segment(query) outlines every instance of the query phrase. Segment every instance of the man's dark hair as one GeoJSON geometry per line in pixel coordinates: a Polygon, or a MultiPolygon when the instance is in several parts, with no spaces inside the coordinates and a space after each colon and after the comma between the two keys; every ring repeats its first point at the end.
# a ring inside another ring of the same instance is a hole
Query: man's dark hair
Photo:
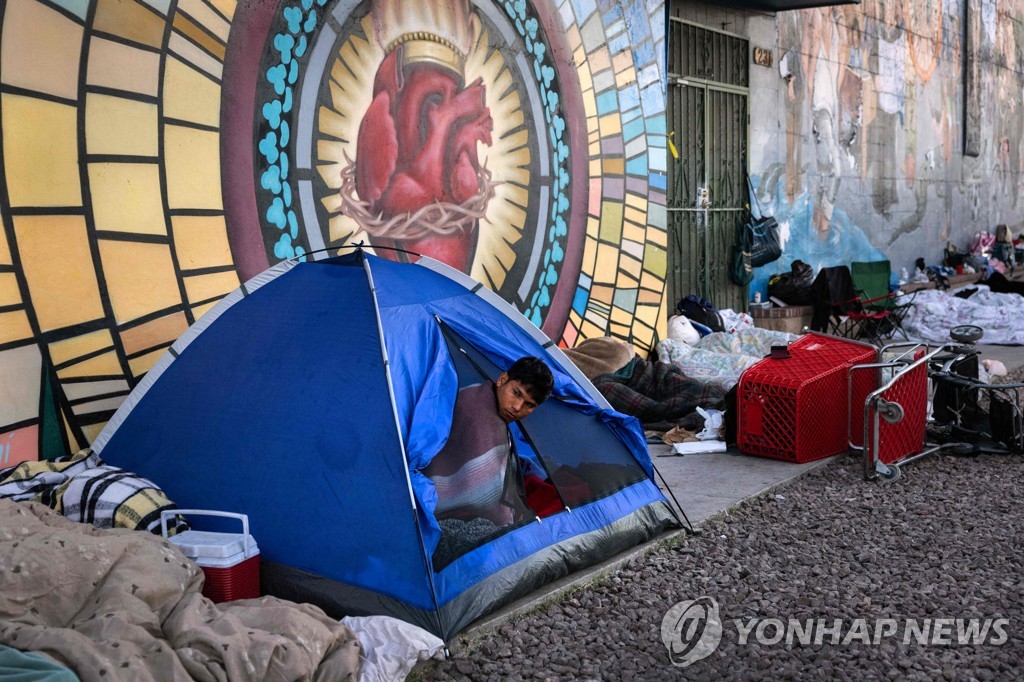
{"type": "Polygon", "coordinates": [[[507,373],[510,380],[517,380],[525,386],[534,400],[539,404],[545,401],[551,394],[554,382],[552,374],[549,368],[541,359],[531,356],[526,356],[517,360],[509,369],[507,373]]]}

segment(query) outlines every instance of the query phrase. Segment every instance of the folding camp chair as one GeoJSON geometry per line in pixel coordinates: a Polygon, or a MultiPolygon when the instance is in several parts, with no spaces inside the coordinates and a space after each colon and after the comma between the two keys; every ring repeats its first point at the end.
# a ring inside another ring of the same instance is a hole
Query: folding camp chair
{"type": "Polygon", "coordinates": [[[854,285],[850,270],[846,265],[821,268],[812,285],[813,307],[812,330],[824,332],[853,339],[864,339],[877,345],[883,336],[890,328],[890,312],[885,310],[867,310],[854,285]]]}
{"type": "Polygon", "coordinates": [[[865,311],[871,313],[886,312],[886,322],[880,326],[880,337],[891,337],[898,333],[906,340],[910,340],[901,324],[909,311],[917,291],[899,298],[890,290],[891,274],[891,263],[887,260],[867,262],[852,262],[850,267],[855,287],[865,311]]]}

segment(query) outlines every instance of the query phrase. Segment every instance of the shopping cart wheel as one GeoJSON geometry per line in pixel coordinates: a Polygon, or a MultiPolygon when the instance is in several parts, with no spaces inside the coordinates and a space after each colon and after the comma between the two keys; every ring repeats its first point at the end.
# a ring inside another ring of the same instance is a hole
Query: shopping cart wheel
{"type": "Polygon", "coordinates": [[[950,337],[955,341],[962,343],[973,343],[979,340],[983,337],[984,332],[981,327],[974,325],[958,325],[950,329],[950,337]]]}
{"type": "Polygon", "coordinates": [[[904,411],[900,403],[887,401],[881,398],[878,398],[876,409],[879,415],[887,422],[891,424],[898,424],[904,417],[904,411]]]}
{"type": "Polygon", "coordinates": [[[892,483],[900,479],[901,475],[901,469],[896,465],[886,465],[879,461],[875,463],[875,470],[879,481],[886,484],[892,483]]]}

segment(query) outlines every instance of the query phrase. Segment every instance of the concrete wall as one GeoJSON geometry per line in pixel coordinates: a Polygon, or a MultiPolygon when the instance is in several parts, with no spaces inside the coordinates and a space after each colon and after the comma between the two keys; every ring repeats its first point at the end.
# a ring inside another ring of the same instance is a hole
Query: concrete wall
{"type": "MultiPolygon", "coordinates": [[[[606,333],[633,341],[642,352],[651,345],[662,319],[666,259],[663,1],[569,0],[363,0],[8,0],[0,6],[0,147],[0,466],[79,449],[92,440],[127,394],[176,337],[241,282],[285,258],[361,240],[387,258],[406,257],[390,247],[429,254],[477,277],[514,304],[563,346],[606,333]]],[[[318,353],[344,352],[345,338],[318,353]]]]}
{"type": "Polygon", "coordinates": [[[701,3],[674,3],[672,12],[685,19],[749,37],[752,47],[768,48],[774,57],[771,68],[751,65],[750,167],[762,204],[779,219],[786,242],[783,258],[760,271],[753,288],[763,287],[769,274],[786,270],[797,257],[817,266],[889,258],[896,272],[923,256],[930,265],[938,262],[947,239],[965,248],[974,234],[1005,222],[1016,235],[1024,228],[1024,205],[1020,200],[1024,130],[1024,3],[1020,0],[940,0],[897,2],[866,0],[861,4],[768,14],[726,11],[701,3]],[[972,37],[968,38],[966,18],[970,9],[978,23],[972,37]],[[965,138],[976,154],[965,156],[965,138]]]}

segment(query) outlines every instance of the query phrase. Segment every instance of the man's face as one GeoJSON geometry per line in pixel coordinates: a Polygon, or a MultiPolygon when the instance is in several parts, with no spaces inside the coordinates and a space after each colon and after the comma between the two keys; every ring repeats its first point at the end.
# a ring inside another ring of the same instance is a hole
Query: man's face
{"type": "Polygon", "coordinates": [[[507,424],[524,418],[539,406],[524,384],[517,380],[511,380],[505,372],[496,380],[496,395],[499,415],[507,424]]]}

